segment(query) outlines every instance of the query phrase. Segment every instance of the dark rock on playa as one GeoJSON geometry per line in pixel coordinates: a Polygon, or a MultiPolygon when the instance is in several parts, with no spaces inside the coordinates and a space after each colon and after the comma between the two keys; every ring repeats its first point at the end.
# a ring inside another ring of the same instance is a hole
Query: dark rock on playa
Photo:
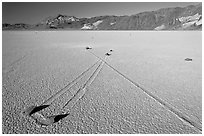
{"type": "Polygon", "coordinates": [[[86,47],[87,50],[92,49],[91,47],[86,47]]]}
{"type": "Polygon", "coordinates": [[[185,61],[192,61],[192,59],[190,58],[186,58],[185,61]]]}
{"type": "Polygon", "coordinates": [[[111,54],[112,53],[107,53],[104,55],[110,56],[111,54]]]}

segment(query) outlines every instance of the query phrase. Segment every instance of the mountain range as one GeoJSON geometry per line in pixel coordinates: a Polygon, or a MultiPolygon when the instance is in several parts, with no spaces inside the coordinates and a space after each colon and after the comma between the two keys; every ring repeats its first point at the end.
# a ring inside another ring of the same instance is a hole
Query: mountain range
{"type": "Polygon", "coordinates": [[[4,23],[2,26],[2,30],[57,30],[113,30],[168,30],[202,30],[202,3],[196,5],[190,5],[186,7],[165,8],[154,11],[143,12],[136,14],[128,16],[116,16],[112,15],[100,16],[88,18],[78,18],[74,16],[71,16],[59,14],[55,16],[51,16],[46,18],[38,23],[33,25],[23,23],[13,24],[4,23]]]}

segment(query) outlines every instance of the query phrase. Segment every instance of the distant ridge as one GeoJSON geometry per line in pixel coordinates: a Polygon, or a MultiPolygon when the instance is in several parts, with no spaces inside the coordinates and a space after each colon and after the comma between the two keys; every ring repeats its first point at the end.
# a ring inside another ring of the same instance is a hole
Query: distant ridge
{"type": "Polygon", "coordinates": [[[62,15],[60,14],[52,17],[48,17],[36,24],[32,25],[22,23],[16,24],[10,24],[6,23],[2,25],[2,30],[53,30],[51,29],[58,30],[156,30],[154,31],[163,30],[202,30],[202,3],[196,5],[190,5],[186,7],[165,8],[154,11],[146,12],[142,12],[134,15],[126,16],[100,16],[89,18],[78,18],[74,16],[62,15]]]}

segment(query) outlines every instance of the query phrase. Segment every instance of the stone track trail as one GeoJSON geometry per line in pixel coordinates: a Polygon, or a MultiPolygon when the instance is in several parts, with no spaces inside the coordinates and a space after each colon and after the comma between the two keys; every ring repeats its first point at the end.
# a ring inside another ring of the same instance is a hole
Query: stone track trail
{"type": "MultiPolygon", "coordinates": [[[[71,110],[71,108],[75,105],[77,101],[81,99],[85,94],[88,86],[92,85],[91,84],[95,79],[98,75],[99,73],[102,69],[105,63],[106,62],[102,61],[101,62],[96,69],[88,79],[85,83],[77,92],[63,107],[64,109],[65,107],[71,110]]],[[[104,60],[106,60],[107,57],[106,56],[104,60]]]]}
{"type": "Polygon", "coordinates": [[[139,88],[146,94],[153,99],[158,102],[176,116],[181,120],[186,123],[192,127],[193,127],[198,130],[202,133],[202,125],[201,125],[198,123],[194,121],[189,117],[185,115],[180,111],[173,106],[167,102],[163,100],[155,95],[151,93],[152,92],[148,90],[143,87],[139,84],[134,81],[133,81],[128,77],[116,69],[108,63],[105,60],[98,56],[94,53],[90,51],[89,52],[97,58],[103,61],[106,65],[112,69],[125,79],[127,80],[135,86],[139,88]]]}
{"type": "MultiPolygon", "coordinates": [[[[61,108],[64,109],[66,108],[66,112],[58,115],[48,117],[44,117],[40,114],[38,113],[33,115],[33,117],[36,121],[38,124],[45,125],[50,125],[56,122],[65,117],[69,114],[73,107],[85,94],[88,86],[92,85],[91,84],[97,76],[102,69],[104,65],[105,64],[112,69],[121,76],[125,79],[129,81],[131,83],[136,87],[139,88],[146,94],[151,98],[158,102],[173,114],[179,118],[181,120],[190,126],[193,127],[201,132],[202,132],[202,126],[198,123],[192,120],[191,119],[191,118],[183,114],[183,113],[167,102],[165,101],[153,94],[148,90],[143,87],[139,84],[134,81],[133,81],[128,77],[116,69],[108,63],[107,64],[106,58],[107,60],[107,56],[103,59],[91,51],[87,51],[90,53],[99,59],[99,60],[82,73],[75,79],[70,83],[48,99],[42,103],[39,107],[42,107],[38,110],[42,110],[43,108],[47,108],[51,103],[63,94],[79,81],[87,71],[88,71],[92,68],[99,62],[101,62],[100,63],[89,78],[88,78],[83,86],[76,92],[72,98],[68,100],[64,106],[61,108]],[[44,106],[44,107],[41,106],[45,105],[44,106]]],[[[33,110],[32,107],[30,111],[29,110],[26,112],[30,112],[33,110]]]]}
{"type": "Polygon", "coordinates": [[[56,99],[66,92],[68,90],[80,80],[84,75],[84,74],[94,67],[99,61],[96,62],[91,66],[84,71],[76,78],[72,81],[59,91],[48,99],[41,104],[42,105],[49,105],[56,99]]]}
{"type": "MultiPolygon", "coordinates": [[[[91,84],[95,79],[98,75],[100,71],[101,71],[105,63],[104,61],[98,60],[98,61],[84,71],[76,78],[71,82],[59,91],[45,101],[39,106],[31,106],[26,109],[23,113],[24,115],[28,115],[33,118],[36,122],[37,124],[42,125],[50,125],[54,123],[67,116],[71,110],[72,108],[85,94],[88,86],[92,85],[91,84]],[[97,64],[99,63],[100,61],[100,63],[97,67],[93,72],[90,77],[86,80],[85,84],[76,92],[72,98],[68,100],[64,106],[63,105],[62,109],[66,108],[66,114],[62,114],[46,117],[37,112],[39,111],[50,106],[55,100],[66,92],[73,86],[78,83],[78,82],[84,75],[86,73],[91,69],[97,64]]],[[[107,58],[107,56],[105,56],[104,60],[108,59],[107,58]]]]}
{"type": "Polygon", "coordinates": [[[14,61],[6,67],[2,68],[2,70],[3,74],[7,74],[13,71],[14,71],[16,66],[14,65],[16,65],[27,57],[28,54],[26,54],[16,60],[14,61]]]}
{"type": "Polygon", "coordinates": [[[23,114],[30,115],[31,115],[45,108],[49,107],[52,103],[54,101],[59,97],[65,93],[67,90],[68,92],[70,88],[76,84],[77,84],[78,81],[83,77],[85,73],[92,69],[94,66],[98,64],[100,60],[98,60],[98,61],[94,63],[94,64],[89,67],[84,71],[77,77],[69,83],[64,87],[61,89],[56,93],[50,97],[46,100],[40,105],[39,106],[33,105],[27,108],[23,111],[23,114]]]}

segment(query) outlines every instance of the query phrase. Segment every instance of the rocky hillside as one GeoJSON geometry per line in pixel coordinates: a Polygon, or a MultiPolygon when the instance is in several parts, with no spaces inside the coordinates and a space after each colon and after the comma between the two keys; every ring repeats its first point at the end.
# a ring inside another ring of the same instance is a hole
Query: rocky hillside
{"type": "Polygon", "coordinates": [[[2,25],[2,29],[5,30],[13,30],[26,29],[30,29],[31,27],[31,25],[22,23],[14,24],[10,24],[6,23],[2,25]]]}
{"type": "Polygon", "coordinates": [[[62,30],[60,29],[71,30],[202,30],[202,4],[197,5],[191,5],[183,8],[179,7],[171,8],[166,8],[148,12],[144,12],[129,16],[101,16],[89,18],[79,18],[72,16],[62,15],[60,14],[56,16],[46,18],[39,23],[34,25],[23,24],[3,24],[3,30],[23,30],[21,29],[28,30],[44,30],[57,29],[62,30]]]}

